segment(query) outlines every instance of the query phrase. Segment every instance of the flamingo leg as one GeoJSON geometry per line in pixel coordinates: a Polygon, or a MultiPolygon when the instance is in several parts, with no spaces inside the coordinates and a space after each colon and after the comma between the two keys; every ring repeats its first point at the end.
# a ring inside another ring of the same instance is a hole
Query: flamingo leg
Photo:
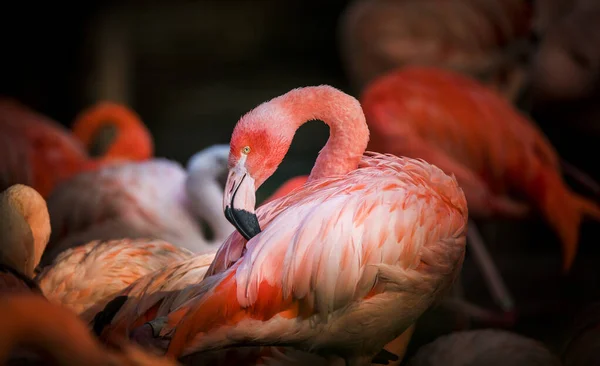
{"type": "Polygon", "coordinates": [[[467,316],[469,319],[489,325],[505,326],[510,325],[514,322],[514,301],[489,253],[479,232],[474,223],[470,220],[467,238],[467,244],[472,252],[474,257],[474,261],[482,273],[485,281],[495,302],[502,309],[501,313],[487,309],[485,309],[466,300],[460,275],[457,279],[452,289],[451,297],[444,299],[444,306],[450,309],[467,316]]]}
{"type": "Polygon", "coordinates": [[[501,309],[506,312],[512,312],[514,309],[514,301],[512,296],[508,290],[506,285],[485,245],[482,237],[476,225],[469,219],[469,227],[467,235],[467,243],[474,256],[475,263],[476,263],[483,275],[487,285],[494,300],[501,309]]]}

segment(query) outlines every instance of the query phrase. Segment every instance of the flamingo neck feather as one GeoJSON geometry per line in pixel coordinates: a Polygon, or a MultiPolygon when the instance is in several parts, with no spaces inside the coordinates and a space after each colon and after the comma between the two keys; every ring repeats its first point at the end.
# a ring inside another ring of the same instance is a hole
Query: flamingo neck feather
{"type": "Polygon", "coordinates": [[[330,127],[330,136],[324,147],[319,153],[314,166],[309,176],[308,181],[326,177],[345,174],[356,169],[368,144],[369,132],[364,114],[358,100],[332,87],[323,85],[324,86],[308,87],[295,89],[280,97],[273,100],[278,105],[282,107],[291,118],[287,122],[296,130],[305,123],[312,120],[321,120],[330,127]]]}

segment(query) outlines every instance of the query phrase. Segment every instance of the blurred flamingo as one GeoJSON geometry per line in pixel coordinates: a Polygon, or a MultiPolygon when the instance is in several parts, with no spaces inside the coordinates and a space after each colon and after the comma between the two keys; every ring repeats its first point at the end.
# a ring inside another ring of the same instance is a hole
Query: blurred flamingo
{"type": "Polygon", "coordinates": [[[563,245],[563,268],[568,271],[576,256],[580,222],[585,215],[600,220],[600,208],[593,202],[571,191],[562,180],[559,158],[555,150],[536,125],[518,112],[495,93],[471,79],[452,72],[426,67],[407,67],[390,73],[377,79],[363,92],[361,100],[372,132],[370,148],[377,151],[424,159],[456,177],[465,193],[473,217],[501,217],[524,218],[532,207],[538,210],[555,230],[563,245]]]}
{"type": "Polygon", "coordinates": [[[415,356],[408,361],[407,366],[501,366],[505,365],[518,366],[560,366],[561,364],[557,356],[551,353],[544,345],[539,342],[511,332],[493,329],[481,329],[469,331],[455,332],[441,337],[419,349],[415,356]]]}
{"type": "Polygon", "coordinates": [[[23,354],[24,350],[35,352],[34,365],[58,364],[66,366],[84,365],[107,366],[111,365],[138,366],[175,366],[176,362],[166,358],[159,357],[145,353],[135,346],[122,341],[114,344],[109,348],[103,347],[97,340],[93,338],[83,322],[68,310],[45,300],[41,297],[28,294],[14,294],[0,298],[0,326],[3,330],[0,335],[0,363],[11,365],[24,365],[24,360],[16,356],[28,355],[27,360],[32,360],[30,354],[23,354]]]}
{"type": "Polygon", "coordinates": [[[155,159],[143,162],[122,164],[108,167],[92,172],[82,173],[58,186],[48,200],[53,232],[48,249],[44,255],[42,264],[47,265],[62,251],[96,240],[106,240],[128,238],[151,238],[164,240],[170,243],[199,253],[209,251],[225,239],[235,229],[225,218],[221,209],[223,182],[227,172],[227,155],[230,148],[226,145],[214,145],[196,154],[189,160],[186,171],[179,163],[163,159],[155,159]],[[208,236],[207,229],[211,230],[212,238],[208,236]]]}
{"type": "Polygon", "coordinates": [[[32,110],[13,99],[0,98],[0,189],[5,189],[14,184],[26,184],[37,190],[46,199],[56,185],[82,171],[95,169],[108,163],[123,160],[145,160],[152,156],[152,140],[150,134],[137,115],[123,106],[111,103],[100,103],[80,114],[73,125],[73,133],[49,118],[32,110]]]}
{"type": "Polygon", "coordinates": [[[0,292],[4,296],[8,292],[32,291],[41,294],[39,287],[32,279],[34,275],[34,270],[39,262],[50,235],[50,220],[45,201],[37,191],[30,187],[18,184],[10,187],[0,194],[0,249],[0,292]]]}
{"type": "Polygon", "coordinates": [[[339,32],[342,59],[348,76],[358,92],[375,78],[393,69],[409,65],[430,65],[461,72],[476,78],[496,89],[510,100],[516,99],[526,79],[525,61],[532,48],[529,39],[533,21],[531,5],[527,1],[517,0],[354,0],[348,6],[340,19],[339,32]]]}
{"type": "Polygon", "coordinates": [[[84,320],[89,322],[98,311],[102,310],[107,303],[114,298],[116,294],[138,279],[171,264],[180,262],[191,257],[192,253],[186,249],[177,247],[160,240],[136,239],[124,239],[107,241],[93,241],[85,245],[67,250],[61,253],[50,266],[45,267],[36,279],[41,289],[48,300],[61,305],[75,312],[84,320]]]}
{"type": "Polygon", "coordinates": [[[161,337],[171,338],[167,354],[180,357],[211,349],[218,349],[242,343],[249,345],[288,345],[341,356],[351,365],[370,365],[373,357],[389,342],[406,330],[451,284],[461,267],[464,251],[467,216],[466,200],[456,181],[423,161],[370,153],[363,156],[368,140],[368,131],[359,101],[331,87],[322,86],[296,89],[256,108],[241,119],[233,132],[229,162],[230,170],[224,199],[225,213],[238,230],[222,245],[205,278],[199,285],[185,290],[196,295],[171,313],[159,333],[161,337]],[[254,214],[255,190],[275,171],[288,149],[296,129],[310,119],[321,119],[331,126],[331,139],[320,154],[304,189],[263,206],[254,214]],[[265,229],[261,234],[259,222],[265,229]]]}

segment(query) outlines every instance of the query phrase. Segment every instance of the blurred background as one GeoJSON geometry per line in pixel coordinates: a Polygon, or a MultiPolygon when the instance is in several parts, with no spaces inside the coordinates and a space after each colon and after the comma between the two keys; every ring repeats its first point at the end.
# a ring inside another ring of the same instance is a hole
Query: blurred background
{"type": "MultiPolygon", "coordinates": [[[[102,99],[125,103],[138,112],[153,134],[156,146],[156,155],[184,161],[194,152],[213,143],[228,142],[233,125],[242,114],[263,101],[298,86],[327,83],[348,92],[356,92],[357,88],[351,90],[347,72],[355,65],[343,66],[339,37],[340,18],[352,1],[333,0],[325,2],[316,0],[131,1],[92,1],[70,4],[66,9],[43,3],[33,7],[23,3],[7,5],[2,17],[3,50],[1,59],[0,94],[10,95],[68,127],[81,109],[102,99]]],[[[465,24],[460,34],[469,51],[479,54],[534,37],[579,8],[576,3],[593,3],[589,0],[571,2],[560,0],[543,0],[534,14],[532,0],[469,0],[473,9],[487,10],[478,16],[492,25],[479,23],[459,13],[454,23],[465,24]],[[485,28],[492,28],[494,34],[486,39],[485,28]]],[[[542,106],[532,112],[565,158],[575,161],[592,176],[598,177],[597,164],[585,157],[599,133],[595,93],[587,92],[585,98],[542,106]]],[[[412,1],[388,1],[374,3],[407,3],[400,14],[375,12],[357,32],[374,47],[378,45],[374,36],[395,34],[407,38],[453,42],[443,30],[432,28],[431,23],[441,16],[412,1]],[[401,29],[391,29],[389,18],[394,16],[401,29]],[[426,19],[417,17],[420,10],[426,19]]],[[[283,166],[261,191],[263,197],[292,175],[309,172],[316,153],[326,139],[326,127],[318,123],[311,123],[300,131],[283,166]]],[[[395,58],[407,58],[407,51],[386,49],[387,65],[377,66],[374,75],[399,63],[395,58]]],[[[597,33],[593,20],[579,26],[572,38],[597,33]]],[[[586,9],[586,18],[593,19],[595,9],[586,9]]],[[[472,66],[464,58],[458,60],[467,67],[472,66]]],[[[596,67],[593,59],[587,67],[596,67]]],[[[511,78],[505,71],[500,77],[511,78]]],[[[595,46],[594,37],[588,41],[595,46]]]]}
{"type": "MultiPolygon", "coordinates": [[[[59,9],[49,5],[35,6],[35,13],[30,6],[13,4],[4,13],[2,24],[4,50],[1,62],[0,93],[9,95],[69,127],[79,111],[99,100],[109,100],[127,104],[140,115],[152,133],[157,155],[185,162],[193,153],[215,143],[228,143],[233,126],[244,113],[262,102],[298,86],[329,84],[346,91],[347,86],[336,45],[336,22],[348,1],[289,0],[235,1],[90,1],[59,9]]],[[[309,173],[317,153],[327,139],[327,126],[312,122],[300,131],[282,167],[260,192],[263,198],[292,175],[309,173]]]]}
{"type": "MultiPolygon", "coordinates": [[[[298,86],[329,84],[357,96],[363,84],[378,74],[409,61],[442,65],[465,72],[489,84],[536,121],[563,158],[600,181],[600,171],[594,150],[600,136],[599,74],[600,63],[600,2],[591,0],[565,1],[483,0],[445,1],[391,0],[353,1],[291,0],[139,1],[79,1],[60,7],[54,3],[30,4],[14,2],[3,7],[0,79],[0,94],[9,95],[68,127],[82,109],[104,99],[126,104],[138,113],[153,135],[156,155],[185,163],[192,154],[214,143],[228,143],[231,132],[239,117],[260,103],[298,86]],[[347,7],[356,3],[382,5],[356,21],[354,28],[344,28],[347,7]],[[344,43],[344,34],[352,34],[353,45],[344,43]],[[385,6],[402,3],[398,11],[385,6]]],[[[597,269],[597,227],[584,226],[578,265],[566,280],[559,275],[560,250],[556,239],[540,220],[507,224],[494,232],[503,250],[491,248],[506,279],[527,314],[527,297],[536,298],[529,317],[519,324],[520,330],[532,336],[552,338],[563,334],[548,329],[562,329],[568,309],[557,305],[569,296],[573,305],[596,299],[600,278],[597,269]]],[[[258,193],[259,201],[292,176],[309,173],[316,156],[329,134],[326,125],[314,122],[300,129],[282,166],[258,193]]],[[[486,292],[472,263],[465,263],[465,285],[475,293],[486,292]]]]}

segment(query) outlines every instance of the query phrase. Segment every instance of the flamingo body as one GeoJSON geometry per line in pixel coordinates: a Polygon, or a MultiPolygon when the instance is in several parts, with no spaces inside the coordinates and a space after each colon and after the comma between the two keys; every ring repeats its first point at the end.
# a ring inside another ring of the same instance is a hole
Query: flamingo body
{"type": "Polygon", "coordinates": [[[108,241],[94,241],[82,246],[66,250],[59,255],[51,266],[46,267],[36,279],[48,300],[66,307],[88,320],[120,291],[127,287],[137,279],[173,263],[181,261],[191,257],[192,253],[185,249],[176,247],[164,241],[141,239],[133,240],[127,239],[108,241]]]}
{"type": "MultiPolygon", "coordinates": [[[[149,161],[116,165],[92,172],[87,172],[79,175],[59,186],[48,200],[49,209],[51,213],[53,232],[48,250],[44,256],[44,264],[48,264],[62,251],[97,239],[104,240],[127,238],[148,238],[161,239],[178,246],[200,252],[209,250],[210,244],[204,236],[201,219],[217,221],[214,242],[218,242],[232,230],[231,225],[223,218],[220,208],[214,208],[217,213],[205,212],[205,216],[215,217],[200,217],[192,210],[194,202],[186,188],[188,174],[179,163],[163,159],[155,159],[149,161]]],[[[196,199],[219,203],[222,195],[218,190],[214,198],[200,195],[196,199]]],[[[205,177],[206,181],[198,183],[200,187],[211,183],[210,177],[205,177]]]]}
{"type": "Polygon", "coordinates": [[[73,133],[51,119],[28,108],[15,100],[8,98],[0,98],[0,189],[5,189],[14,184],[25,184],[37,190],[43,197],[47,198],[56,185],[82,171],[93,170],[105,164],[126,160],[146,160],[152,155],[152,143],[150,135],[141,121],[133,113],[122,106],[108,103],[101,103],[85,111],[78,116],[73,133]],[[92,144],[100,128],[110,120],[119,126],[115,129],[116,141],[104,140],[106,154],[91,159],[86,148],[92,144]]]}
{"type": "Polygon", "coordinates": [[[33,292],[41,294],[39,287],[32,279],[35,269],[39,262],[50,235],[50,221],[46,203],[39,193],[29,186],[16,184],[3,191],[0,195],[0,293],[25,292],[33,292]]]}
{"type": "Polygon", "coordinates": [[[407,366],[440,366],[444,365],[463,366],[482,366],[486,365],[493,366],[511,365],[518,366],[560,366],[561,364],[557,356],[553,354],[541,343],[523,336],[505,331],[493,329],[481,329],[470,331],[456,332],[440,337],[433,342],[420,348],[416,355],[408,362],[407,366]]]}
{"type": "MultiPolygon", "coordinates": [[[[401,159],[390,155],[373,154],[364,158],[357,169],[344,176],[313,181],[291,195],[261,207],[258,212],[263,232],[248,242],[245,254],[228,269],[205,279],[199,286],[198,295],[183,307],[168,316],[174,320],[180,314],[185,314],[178,323],[168,352],[173,355],[182,355],[250,340],[259,344],[293,343],[312,350],[333,349],[346,354],[364,353],[373,355],[415,321],[433,300],[438,292],[449,287],[463,260],[467,212],[464,196],[455,181],[436,168],[418,160],[401,159]],[[397,319],[390,319],[385,308],[398,314],[397,319]],[[443,258],[435,258],[438,252],[444,252],[443,258]],[[291,221],[299,223],[295,225],[283,224],[291,221]]],[[[218,264],[224,253],[237,253],[241,238],[234,233],[219,250],[214,263],[218,264]]]]}
{"type": "Polygon", "coordinates": [[[37,190],[42,196],[47,197],[54,186],[59,182],[70,177],[82,168],[87,160],[87,154],[83,146],[69,135],[69,131],[51,119],[28,109],[19,103],[11,99],[1,99],[0,104],[0,163],[1,189],[5,189],[14,184],[18,183],[30,186],[37,190]]]}
{"type": "Polygon", "coordinates": [[[472,214],[479,217],[492,216],[525,217],[530,206],[537,209],[555,230],[563,244],[565,269],[570,266],[575,256],[580,221],[585,214],[600,220],[600,209],[593,203],[571,192],[562,180],[557,153],[540,130],[495,93],[467,77],[439,69],[423,67],[409,67],[392,72],[374,81],[364,92],[361,98],[373,136],[368,147],[374,150],[423,159],[455,175],[465,193],[472,214]]]}
{"type": "Polygon", "coordinates": [[[395,68],[413,65],[431,65],[463,73],[479,79],[483,82],[496,88],[510,99],[515,98],[524,76],[524,69],[520,57],[528,52],[529,46],[526,41],[532,19],[530,6],[521,0],[466,0],[456,1],[434,0],[355,0],[350,3],[341,18],[339,26],[339,37],[343,62],[350,79],[359,92],[375,78],[395,68]]]}
{"type": "Polygon", "coordinates": [[[116,311],[108,308],[104,310],[110,319],[110,323],[101,323],[100,319],[94,322],[94,326],[102,340],[108,340],[128,336],[132,330],[140,326],[145,322],[168,314],[175,307],[186,301],[189,297],[186,288],[194,284],[201,282],[214,258],[214,252],[195,256],[179,262],[173,262],[163,268],[138,279],[118,294],[127,298],[116,311]]]}

